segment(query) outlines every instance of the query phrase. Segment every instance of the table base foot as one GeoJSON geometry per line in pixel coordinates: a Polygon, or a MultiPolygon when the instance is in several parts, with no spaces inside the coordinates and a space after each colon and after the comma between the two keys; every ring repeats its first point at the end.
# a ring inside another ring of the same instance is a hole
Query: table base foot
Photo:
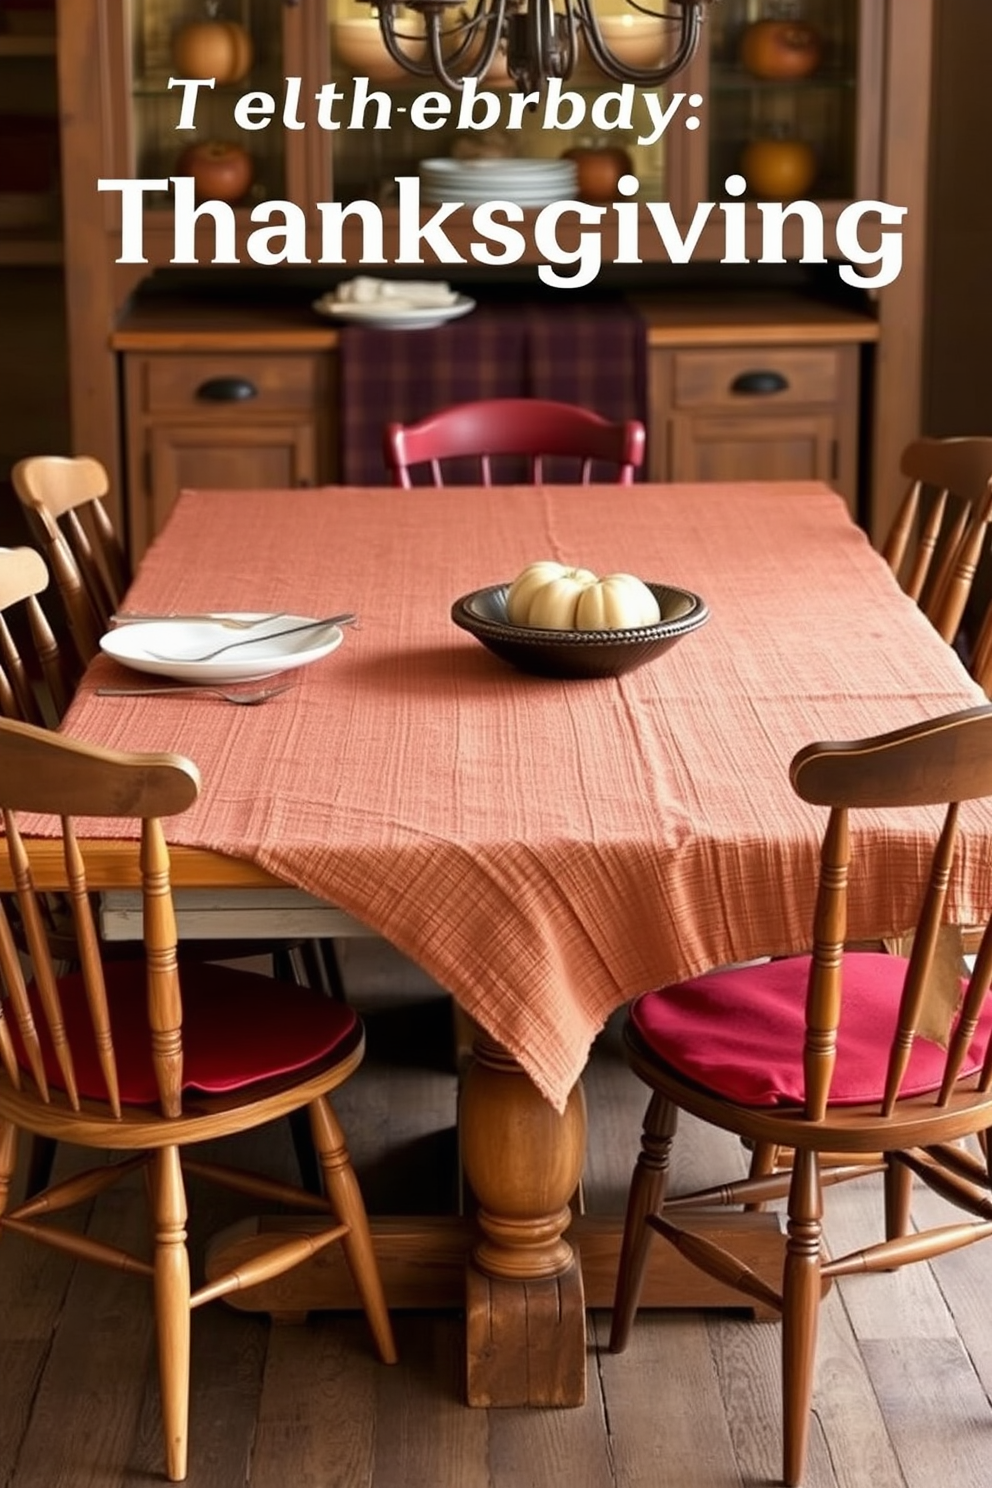
{"type": "Polygon", "coordinates": [[[561,1275],[522,1281],[487,1276],[470,1261],[466,1274],[466,1324],[467,1402],[470,1406],[573,1407],[584,1405],[586,1393],[586,1354],[585,1303],[582,1272],[576,1257],[561,1275]]]}

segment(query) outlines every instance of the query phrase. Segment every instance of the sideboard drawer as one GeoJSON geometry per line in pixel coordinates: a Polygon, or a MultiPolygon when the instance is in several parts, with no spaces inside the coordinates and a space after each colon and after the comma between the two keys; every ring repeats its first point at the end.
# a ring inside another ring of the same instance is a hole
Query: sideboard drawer
{"type": "Polygon", "coordinates": [[[313,355],[189,354],[174,355],[155,355],[140,359],[141,404],[146,413],[230,412],[241,407],[248,418],[262,412],[310,409],[319,395],[320,363],[313,355]]]}
{"type": "Polygon", "coordinates": [[[132,563],[136,563],[163,524],[181,487],[273,488],[330,483],[338,475],[333,416],[337,398],[336,361],[327,351],[247,351],[233,349],[125,351],[121,357],[127,436],[126,462],[125,535],[132,563]]]}
{"type": "Polygon", "coordinates": [[[674,356],[673,403],[677,408],[735,408],[766,403],[800,405],[833,403],[839,395],[839,356],[835,348],[813,349],[756,346],[726,350],[705,349],[677,351],[674,356]]]}

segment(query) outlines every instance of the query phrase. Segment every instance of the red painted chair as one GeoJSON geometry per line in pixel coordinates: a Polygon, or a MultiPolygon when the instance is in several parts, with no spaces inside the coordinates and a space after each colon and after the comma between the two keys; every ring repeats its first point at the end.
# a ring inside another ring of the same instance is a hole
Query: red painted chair
{"type": "Polygon", "coordinates": [[[415,424],[390,423],[386,428],[384,446],[386,464],[397,487],[412,488],[410,467],[428,465],[433,486],[453,483],[494,485],[492,457],[515,456],[526,459],[529,482],[540,485],[544,480],[544,458],[565,457],[573,467],[571,475],[555,479],[578,479],[585,485],[593,480],[593,464],[610,466],[615,473],[603,478],[625,485],[632,484],[635,470],[644,462],[645,428],[636,418],[614,423],[585,408],[557,401],[525,397],[491,399],[451,406],[415,424]],[[454,459],[473,460],[475,480],[446,481],[441,462],[454,459]]]}

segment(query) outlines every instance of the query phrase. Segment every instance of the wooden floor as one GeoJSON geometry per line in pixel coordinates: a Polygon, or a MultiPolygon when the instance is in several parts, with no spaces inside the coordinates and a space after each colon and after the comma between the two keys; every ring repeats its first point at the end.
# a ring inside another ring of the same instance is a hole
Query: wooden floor
{"type": "MultiPolygon", "coordinates": [[[[482,1411],[463,1407],[462,1323],[458,1314],[399,1314],[395,1320],[402,1362],[390,1369],[376,1364],[361,1317],[320,1315],[302,1327],[279,1327],[215,1304],[194,1316],[190,1488],[697,1488],[776,1482],[778,1454],[778,1328],[735,1316],[641,1314],[626,1355],[607,1352],[608,1314],[591,1314],[587,1404],[564,1412],[482,1411]]],[[[986,1488],[992,1483],[992,1250],[980,1247],[898,1275],[848,1280],[835,1288],[824,1305],[814,1426],[806,1488],[986,1488]]],[[[0,1486],[6,1488],[132,1488],[162,1481],[152,1327],[140,1282],[4,1237],[0,1247],[0,1486]]],[[[356,942],[345,964],[352,995],[368,1019],[370,1055],[338,1102],[371,1209],[381,1212],[444,1210],[457,1202],[454,1126],[456,1094],[448,1001],[384,947],[356,942]]],[[[588,1209],[620,1207],[636,1146],[643,1095],[620,1061],[612,1029],[601,1039],[587,1077],[593,1145],[584,1189],[588,1209]]],[[[876,1180],[828,1193],[828,1238],[835,1249],[871,1237],[879,1209],[876,1180]]],[[[102,1198],[83,1220],[100,1237],[142,1233],[141,1189],[134,1185],[102,1198]]],[[[191,1183],[193,1246],[243,1212],[243,1200],[216,1199],[191,1183]]],[[[725,1139],[690,1128],[680,1133],[682,1169],[707,1182],[707,1169],[729,1157],[725,1139]]],[[[268,1155],[276,1172],[294,1163],[288,1133],[273,1130],[268,1155]]],[[[919,1217],[939,1202],[920,1194],[919,1217]]]]}

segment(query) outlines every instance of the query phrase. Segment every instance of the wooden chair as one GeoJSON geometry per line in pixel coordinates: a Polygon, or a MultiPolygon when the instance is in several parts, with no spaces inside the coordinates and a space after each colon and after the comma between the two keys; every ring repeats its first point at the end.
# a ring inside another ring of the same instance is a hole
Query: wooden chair
{"type": "MultiPolygon", "coordinates": [[[[30,527],[56,581],[76,655],[75,679],[98,653],[100,637],[109,629],[112,615],[119,606],[131,581],[128,562],[102,499],[110,487],[103,464],[91,457],[33,456],[16,463],[10,477],[26,513],[30,527]]],[[[310,941],[304,944],[277,943],[273,953],[295,957],[295,974],[341,999],[345,997],[344,981],[333,942],[310,941]]],[[[247,954],[246,948],[213,945],[204,949],[211,959],[247,954]]],[[[273,948],[259,945],[259,954],[273,948]]]]}
{"type": "Polygon", "coordinates": [[[493,485],[493,456],[525,456],[531,484],[544,481],[544,458],[567,457],[573,469],[568,479],[591,483],[594,462],[613,467],[617,484],[632,484],[634,472],[644,462],[645,428],[635,419],[614,424],[585,408],[556,401],[533,398],[501,398],[451,406],[415,424],[390,423],[385,430],[384,451],[386,464],[396,486],[411,488],[411,466],[428,465],[433,486],[445,485],[442,461],[459,458],[472,460],[478,478],[463,483],[493,485]]]}
{"type": "Polygon", "coordinates": [[[130,582],[129,565],[103,502],[110,485],[103,465],[92,457],[33,456],[17,462],[10,473],[13,486],[26,514],[32,536],[45,557],[61,597],[71,635],[83,668],[97,653],[100,641],[130,582]]]}
{"type": "MultiPolygon", "coordinates": [[[[32,548],[0,549],[0,716],[53,728],[61,721],[71,694],[71,673],[38,598],[50,581],[44,558],[32,548]],[[25,640],[19,642],[16,631],[22,631],[25,640]]],[[[321,988],[326,994],[345,1001],[345,990],[333,943],[274,940],[253,942],[217,941],[189,941],[184,947],[184,958],[211,961],[234,959],[251,954],[270,956],[279,976],[321,988]]],[[[79,951],[73,920],[64,896],[48,893],[43,902],[49,948],[54,959],[65,969],[78,964],[79,951]]],[[[312,1188],[319,1180],[306,1122],[295,1116],[291,1122],[302,1174],[312,1188]]],[[[55,1143],[36,1141],[28,1175],[29,1192],[44,1186],[55,1156],[55,1143]]],[[[104,956],[129,958],[134,950],[128,942],[104,947],[104,956]]],[[[19,946],[25,944],[15,905],[7,905],[19,946]]]]}
{"type": "Polygon", "coordinates": [[[49,575],[44,560],[33,548],[20,547],[13,549],[0,549],[0,715],[42,725],[52,725],[61,719],[68,702],[70,686],[64,659],[48,619],[37,597],[48,587],[49,575]],[[24,641],[30,646],[29,657],[24,656],[24,641]],[[18,629],[23,633],[24,640],[18,639],[18,629]]]}
{"type": "Polygon", "coordinates": [[[175,754],[126,754],[95,748],[29,725],[5,720],[0,723],[0,795],[7,856],[28,937],[33,980],[26,981],[5,914],[0,909],[0,1230],[56,1247],[78,1258],[105,1263],[151,1281],[157,1329],[166,1472],[173,1482],[186,1476],[191,1311],[203,1303],[284,1272],[340,1239],[381,1360],[394,1362],[395,1347],[364,1207],[341,1129],[327,1097],[360,1065],[364,1050],[364,1032],[355,1011],[308,988],[288,983],[273,997],[271,979],[226,966],[179,966],[167,850],[161,819],[186,810],[198,796],[196,766],[175,754]],[[284,1202],[326,1216],[326,1228],[278,1237],[256,1258],[191,1290],[184,1173],[194,1173],[269,1202],[284,1202]],[[144,902],[145,956],[135,962],[102,962],[73,820],[90,815],[127,817],[141,821],[140,860],[144,902]],[[297,1111],[306,1111],[322,1171],[324,1197],[191,1155],[197,1144],[254,1128],[297,1111]],[[29,852],[17,829],[21,811],[52,813],[62,819],[63,888],[73,899],[81,957],[80,971],[60,978],[53,966],[38,913],[29,852]],[[145,1168],[152,1239],[150,1260],[61,1224],[61,1211],[95,1196],[138,1168],[145,1168]],[[18,1135],[23,1132],[94,1150],[95,1164],[8,1209],[18,1135]]]}
{"type": "Polygon", "coordinates": [[[783,1479],[790,1486],[801,1482],[805,1460],[822,1283],[828,1278],[895,1269],[992,1235],[989,1166],[959,1143],[992,1123],[992,1006],[987,997],[992,970],[992,929],[986,924],[970,981],[939,979],[933,969],[956,838],[958,803],[992,795],[992,705],[952,714],[869,740],[807,746],[791,761],[791,783],[802,801],[830,809],[822,844],[811,954],[723,971],[643,995],[631,1007],[624,1037],[631,1068],[652,1090],[629,1198],[616,1292],[610,1348],[618,1352],[628,1344],[650,1239],[659,1232],[696,1266],[782,1313],[783,1479]],[[931,863],[921,868],[921,910],[910,957],[845,950],[851,815],[861,808],[884,810],[945,805],[931,863]],[[669,1155],[680,1109],[754,1144],[793,1149],[791,1171],[668,1199],[665,1190],[669,1155]],[[787,1237],[780,1285],[771,1283],[691,1229],[692,1210],[722,1204],[750,1206],[788,1193],[787,1237]],[[826,1259],[821,1246],[822,1187],[864,1171],[863,1160],[870,1153],[885,1154],[885,1239],[853,1254],[826,1259]],[[965,1212],[959,1222],[909,1233],[910,1184],[915,1175],[965,1212]],[[824,1154],[846,1154],[850,1167],[825,1170],[824,1154]]]}
{"type": "Polygon", "coordinates": [[[952,643],[957,636],[986,537],[990,513],[992,469],[992,437],[922,439],[910,443],[903,452],[899,469],[910,482],[881,551],[907,594],[918,602],[943,638],[952,643]],[[928,487],[934,493],[931,502],[925,500],[928,487]]]}

